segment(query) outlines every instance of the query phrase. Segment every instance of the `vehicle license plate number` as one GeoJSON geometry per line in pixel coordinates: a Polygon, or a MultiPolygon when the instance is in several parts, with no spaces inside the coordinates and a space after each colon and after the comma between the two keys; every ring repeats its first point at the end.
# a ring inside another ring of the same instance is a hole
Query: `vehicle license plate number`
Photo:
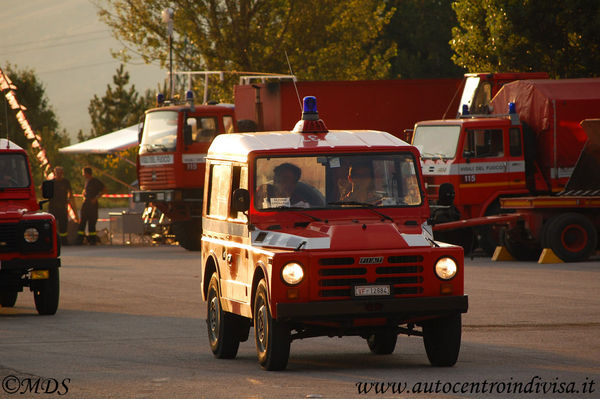
{"type": "Polygon", "coordinates": [[[391,292],[390,285],[361,285],[354,287],[354,296],[357,297],[380,296],[390,296],[391,292]]]}

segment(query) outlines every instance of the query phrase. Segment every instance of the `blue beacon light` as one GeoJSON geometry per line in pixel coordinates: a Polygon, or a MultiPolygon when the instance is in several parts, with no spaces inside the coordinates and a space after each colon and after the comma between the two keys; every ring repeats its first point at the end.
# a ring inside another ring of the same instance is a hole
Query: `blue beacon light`
{"type": "Polygon", "coordinates": [[[513,102],[509,102],[508,104],[509,114],[516,114],[516,104],[513,102]]]}

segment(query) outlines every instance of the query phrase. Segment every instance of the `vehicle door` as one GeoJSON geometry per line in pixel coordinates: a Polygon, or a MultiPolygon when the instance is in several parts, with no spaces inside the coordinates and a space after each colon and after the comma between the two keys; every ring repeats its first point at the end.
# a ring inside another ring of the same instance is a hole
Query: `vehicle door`
{"type": "Polygon", "coordinates": [[[476,217],[484,215],[490,202],[497,197],[498,193],[510,189],[510,178],[507,171],[509,155],[507,150],[508,132],[499,127],[497,128],[480,128],[466,129],[463,144],[462,155],[465,161],[459,168],[460,181],[456,196],[460,196],[460,202],[466,206],[469,211],[465,217],[476,217]]]}

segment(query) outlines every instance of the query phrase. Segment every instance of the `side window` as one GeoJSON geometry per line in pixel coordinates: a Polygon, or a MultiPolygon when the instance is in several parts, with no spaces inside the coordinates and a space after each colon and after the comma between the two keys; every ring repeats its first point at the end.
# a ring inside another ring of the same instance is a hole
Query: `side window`
{"type": "MultiPolygon", "coordinates": [[[[248,170],[246,166],[233,166],[232,187],[231,191],[232,193],[239,188],[248,189],[248,170]]],[[[245,214],[241,212],[230,212],[230,218],[243,221],[247,221],[247,218],[245,214]]]]}
{"type": "Polygon", "coordinates": [[[463,154],[464,158],[485,158],[500,157],[504,156],[504,151],[502,129],[472,129],[467,131],[463,154]]]}
{"type": "Polygon", "coordinates": [[[511,128],[509,132],[509,148],[510,156],[515,157],[522,156],[521,130],[517,128],[511,128]]]}
{"type": "Polygon", "coordinates": [[[233,118],[232,116],[226,115],[228,116],[223,116],[223,120],[224,132],[227,133],[232,133],[234,129],[233,118]]]}
{"type": "Polygon", "coordinates": [[[217,126],[217,119],[214,117],[200,117],[194,119],[196,120],[195,127],[188,119],[188,124],[192,124],[192,138],[194,142],[211,142],[218,133],[217,126]]]}
{"type": "Polygon", "coordinates": [[[211,216],[223,219],[226,219],[228,215],[230,192],[232,179],[232,171],[230,165],[222,164],[214,164],[210,166],[210,189],[208,201],[207,214],[211,216]]]}

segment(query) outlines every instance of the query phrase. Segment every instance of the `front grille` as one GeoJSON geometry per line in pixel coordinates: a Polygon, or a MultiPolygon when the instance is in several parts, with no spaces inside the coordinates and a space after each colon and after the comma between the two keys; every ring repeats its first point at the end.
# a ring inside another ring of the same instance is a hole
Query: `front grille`
{"type": "Polygon", "coordinates": [[[336,257],[322,258],[318,260],[318,297],[330,299],[349,299],[352,295],[353,286],[367,284],[391,284],[394,297],[420,295],[423,291],[423,257],[419,255],[395,255],[384,257],[383,263],[372,265],[359,264],[361,256],[351,257],[336,257]]]}
{"type": "Polygon", "coordinates": [[[0,224],[0,253],[4,253],[17,251],[18,224],[14,223],[8,223],[6,224],[0,224]]]}
{"type": "Polygon", "coordinates": [[[161,167],[146,167],[141,169],[139,173],[140,188],[144,190],[153,189],[159,189],[172,188],[175,184],[175,171],[172,166],[166,167],[164,165],[161,167]]]}

